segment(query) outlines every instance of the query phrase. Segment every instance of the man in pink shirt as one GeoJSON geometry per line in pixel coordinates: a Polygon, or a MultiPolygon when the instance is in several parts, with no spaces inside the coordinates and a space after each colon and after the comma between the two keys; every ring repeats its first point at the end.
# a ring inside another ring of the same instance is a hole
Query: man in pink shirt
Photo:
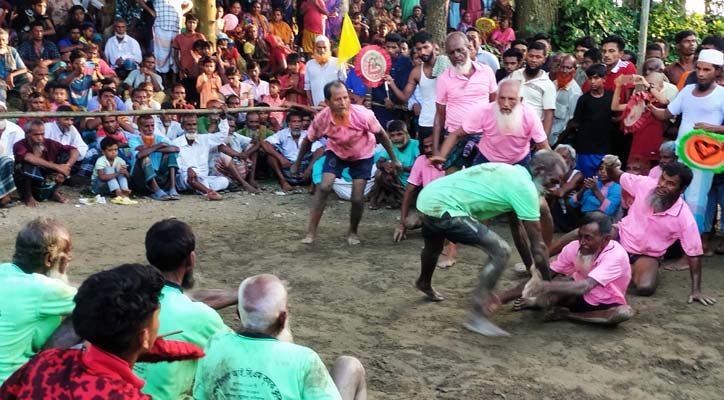
{"type": "Polygon", "coordinates": [[[514,304],[518,309],[536,304],[552,306],[547,315],[547,320],[564,318],[607,325],[614,325],[629,319],[633,316],[634,312],[627,304],[625,294],[631,278],[631,270],[628,253],[620,244],[611,239],[614,231],[610,218],[601,212],[594,212],[587,215],[578,232],[578,239],[564,247],[556,260],[549,265],[553,272],[571,277],[574,281],[543,281],[536,276],[530,280],[524,291],[537,292],[535,297],[523,297],[514,304]]]}
{"type": "MultiPolygon", "coordinates": [[[[703,252],[701,239],[692,212],[681,197],[692,179],[692,171],[682,163],[674,162],[661,165],[662,173],[658,180],[645,176],[640,176],[622,172],[619,168],[609,168],[608,173],[612,180],[620,183],[623,189],[635,198],[627,214],[618,224],[618,240],[629,255],[632,269],[632,280],[638,295],[649,296],[655,292],[657,285],[657,276],[660,258],[675,241],[679,240],[688,260],[691,278],[691,290],[688,300],[689,304],[696,301],[706,305],[714,304],[716,300],[701,293],[701,257],[703,252]]],[[[570,233],[551,247],[549,254],[556,254],[565,243],[570,240],[570,233]]]]}
{"type": "MultiPolygon", "coordinates": [[[[481,112],[483,106],[494,100],[497,89],[497,83],[492,69],[486,65],[472,61],[470,55],[469,42],[464,33],[454,32],[447,36],[445,44],[446,52],[453,66],[446,70],[437,77],[436,88],[436,112],[434,120],[432,133],[434,154],[438,154],[440,139],[444,128],[447,132],[454,132],[461,128],[466,117],[471,114],[481,112]]],[[[455,152],[456,156],[451,158],[450,166],[461,167],[462,163],[457,154],[461,153],[465,143],[462,141],[460,151],[455,152]]]]}
{"type": "Polygon", "coordinates": [[[310,220],[307,235],[301,242],[312,245],[316,237],[317,228],[325,207],[327,198],[331,192],[334,181],[342,176],[342,171],[348,167],[352,182],[350,225],[347,238],[348,245],[355,245],[360,243],[357,231],[364,207],[364,188],[371,175],[371,170],[377,141],[385,148],[396,173],[401,172],[402,166],[393,151],[390,139],[371,111],[360,105],[352,105],[345,84],[340,81],[334,81],[325,85],[324,90],[325,101],[328,106],[316,115],[309,128],[307,136],[302,142],[297,159],[290,169],[291,174],[296,174],[303,158],[311,148],[311,143],[323,137],[327,137],[327,144],[322,181],[317,191],[310,214],[310,220]]]}
{"type": "Polygon", "coordinates": [[[460,129],[451,131],[443,144],[438,157],[446,158],[459,139],[466,135],[483,134],[477,148],[480,152],[472,163],[476,165],[485,162],[496,162],[526,166],[530,160],[530,142],[534,140],[536,149],[550,149],[544,129],[540,119],[532,108],[520,102],[520,81],[514,80],[507,80],[500,83],[498,95],[495,102],[485,105],[480,110],[469,112],[460,129]]]}

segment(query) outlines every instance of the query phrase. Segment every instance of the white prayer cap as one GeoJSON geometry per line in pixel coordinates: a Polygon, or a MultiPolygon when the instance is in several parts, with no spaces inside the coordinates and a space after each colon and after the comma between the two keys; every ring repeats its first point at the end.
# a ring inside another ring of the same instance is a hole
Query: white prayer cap
{"type": "Polygon", "coordinates": [[[700,53],[697,61],[707,62],[716,66],[720,66],[724,65],[724,55],[721,51],[714,49],[703,49],[700,53]]]}
{"type": "Polygon", "coordinates": [[[318,35],[315,39],[314,43],[325,42],[329,44],[330,42],[328,38],[326,36],[322,35],[318,35]]]}

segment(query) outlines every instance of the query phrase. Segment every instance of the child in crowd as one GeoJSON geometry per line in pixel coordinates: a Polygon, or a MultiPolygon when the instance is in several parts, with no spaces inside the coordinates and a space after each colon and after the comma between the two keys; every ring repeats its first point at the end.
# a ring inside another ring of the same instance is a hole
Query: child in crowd
{"type": "Polygon", "coordinates": [[[92,184],[93,192],[97,194],[114,194],[116,197],[111,200],[112,203],[122,205],[133,205],[138,203],[130,198],[131,190],[129,190],[128,181],[130,174],[126,163],[118,155],[118,147],[119,143],[114,139],[110,137],[105,137],[101,142],[101,148],[103,155],[96,161],[91,180],[92,184]]]}
{"type": "Polygon", "coordinates": [[[199,63],[202,69],[202,73],[197,77],[196,88],[200,96],[199,105],[200,108],[206,108],[207,104],[210,100],[214,100],[218,99],[218,94],[220,91],[222,84],[220,76],[216,72],[216,63],[211,57],[206,57],[201,59],[199,63]]]}
{"type": "Polygon", "coordinates": [[[583,214],[593,211],[600,211],[612,217],[616,217],[618,213],[621,203],[621,185],[613,181],[608,175],[607,170],[620,167],[621,164],[617,156],[612,155],[605,155],[598,169],[598,175],[584,179],[583,187],[586,189],[575,193],[577,194],[569,199],[569,205],[580,208],[583,214]]]}
{"type": "MultiPolygon", "coordinates": [[[[278,80],[272,79],[269,83],[269,94],[263,96],[262,101],[272,107],[281,107],[286,103],[284,98],[280,94],[280,84],[278,80]]],[[[281,127],[283,123],[285,117],[284,112],[277,111],[269,113],[269,118],[273,120],[272,125],[281,127]]]]}
{"type": "Polygon", "coordinates": [[[399,174],[395,172],[390,161],[390,157],[385,150],[378,148],[376,155],[376,164],[377,170],[374,177],[374,186],[369,195],[369,209],[375,209],[385,204],[389,208],[398,208],[403,199],[411,169],[420,153],[418,140],[410,138],[406,124],[400,120],[391,120],[388,124],[387,128],[396,158],[402,163],[403,169],[399,174]]]}

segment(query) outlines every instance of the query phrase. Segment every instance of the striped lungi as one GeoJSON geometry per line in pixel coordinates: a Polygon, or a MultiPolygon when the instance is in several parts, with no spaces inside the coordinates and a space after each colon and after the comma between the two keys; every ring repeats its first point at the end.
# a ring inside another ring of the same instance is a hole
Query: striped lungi
{"type": "Polygon", "coordinates": [[[12,193],[16,188],[14,181],[13,175],[14,171],[14,162],[12,158],[6,156],[4,157],[0,157],[0,198],[4,197],[8,194],[12,193]]]}
{"type": "Polygon", "coordinates": [[[153,30],[154,34],[153,41],[153,52],[156,59],[156,70],[161,73],[166,73],[173,69],[174,73],[176,69],[173,59],[172,44],[173,40],[178,33],[178,32],[162,29],[154,26],[153,30]]]}

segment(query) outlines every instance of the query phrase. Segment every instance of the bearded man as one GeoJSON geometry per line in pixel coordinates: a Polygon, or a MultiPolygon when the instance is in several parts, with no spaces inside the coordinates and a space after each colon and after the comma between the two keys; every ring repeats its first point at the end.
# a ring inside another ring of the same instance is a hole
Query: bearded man
{"type": "MultiPolygon", "coordinates": [[[[660,165],[662,173],[658,180],[650,177],[624,173],[617,167],[611,167],[606,171],[612,180],[620,183],[623,190],[633,196],[634,200],[626,216],[618,224],[618,233],[614,236],[628,253],[632,269],[632,280],[638,295],[649,296],[655,292],[657,285],[657,273],[661,257],[674,242],[679,240],[688,261],[691,278],[691,290],[688,299],[689,304],[696,301],[706,305],[714,304],[717,300],[701,294],[701,257],[703,253],[702,243],[693,214],[681,196],[692,181],[692,171],[682,163],[673,162],[660,165]]],[[[551,247],[551,254],[555,254],[578,232],[574,231],[560,239],[559,243],[551,247]]]]}
{"type": "Polygon", "coordinates": [[[177,159],[179,150],[178,146],[173,146],[168,138],[155,132],[154,116],[147,115],[138,117],[137,123],[140,134],[130,136],[128,143],[131,153],[131,186],[135,193],[148,194],[156,201],[179,200],[180,198],[176,188],[176,173],[178,169],[177,159]]]}
{"type": "Polygon", "coordinates": [[[331,47],[329,39],[322,35],[318,35],[314,42],[314,52],[311,60],[307,61],[304,78],[304,89],[306,92],[307,98],[312,100],[312,105],[317,106],[325,100],[324,91],[325,85],[336,80],[345,81],[346,77],[345,68],[340,68],[337,57],[331,57],[331,47]]]}
{"type": "MultiPolygon", "coordinates": [[[[421,256],[421,271],[415,286],[432,301],[441,301],[445,298],[432,288],[431,280],[446,238],[452,242],[473,246],[485,251],[489,257],[480,274],[478,286],[473,293],[473,308],[469,318],[463,325],[469,330],[486,336],[500,336],[508,334],[488,320],[499,304],[499,300],[492,292],[509,260],[510,246],[498,235],[480,222],[503,214],[507,215],[515,243],[519,245],[521,255],[532,254],[537,268],[544,279],[549,280],[548,252],[543,238],[540,220],[540,195],[543,191],[552,189],[558,185],[567,169],[565,161],[555,152],[543,150],[534,155],[527,169],[519,165],[492,163],[477,165],[433,181],[423,188],[417,199],[417,208],[423,215],[422,235],[425,241],[421,256]]],[[[439,164],[442,160],[433,160],[439,164]]]]}
{"type": "Polygon", "coordinates": [[[66,200],[59,191],[60,187],[70,175],[72,167],[79,158],[79,151],[71,145],[65,145],[54,140],[45,138],[45,131],[46,127],[42,120],[31,120],[26,125],[25,139],[14,144],[13,149],[15,161],[15,169],[14,180],[22,201],[28,206],[36,207],[39,201],[51,200],[65,204],[66,200]]]}
{"type": "Polygon", "coordinates": [[[574,80],[576,73],[576,65],[574,56],[564,54],[560,60],[558,69],[554,83],[556,88],[556,102],[553,123],[548,141],[554,145],[558,140],[558,136],[566,129],[569,122],[573,117],[578,99],[582,95],[582,91],[578,83],[574,80]]]}
{"type": "MultiPolygon", "coordinates": [[[[204,347],[213,334],[232,331],[226,326],[218,313],[214,310],[236,304],[235,291],[210,290],[198,291],[189,294],[183,291],[193,289],[194,281],[193,273],[196,259],[195,237],[190,225],[175,219],[167,219],[155,223],[148,231],[145,238],[146,257],[149,263],[161,272],[166,282],[160,295],[159,332],[181,331],[172,338],[204,347]]],[[[142,391],[154,398],[171,399],[182,398],[191,391],[197,364],[196,359],[170,363],[166,362],[154,363],[136,363],[133,369],[136,375],[146,381],[142,391]]]]}
{"type": "Polygon", "coordinates": [[[536,297],[524,297],[516,302],[515,308],[520,309],[535,306],[551,307],[548,311],[547,319],[568,319],[606,325],[614,325],[630,319],[635,312],[627,305],[625,296],[631,277],[631,268],[628,254],[621,244],[613,240],[614,229],[609,216],[601,212],[593,212],[588,214],[578,230],[578,239],[568,244],[557,258],[550,266],[554,273],[572,278],[572,280],[541,281],[538,275],[534,274],[524,290],[536,294],[536,297]]]}
{"type": "Polygon", "coordinates": [[[210,154],[213,149],[224,151],[227,134],[222,132],[198,135],[198,119],[196,115],[183,115],[182,124],[185,134],[171,143],[179,149],[179,154],[177,159],[179,178],[176,183],[181,190],[193,190],[203,195],[210,201],[218,201],[224,198],[217,192],[227,188],[230,182],[225,176],[210,176],[209,162],[210,154]]]}
{"type": "Polygon", "coordinates": [[[476,157],[474,164],[478,164],[486,162],[497,162],[509,164],[518,164],[525,167],[531,159],[530,148],[530,142],[534,140],[536,149],[550,149],[542,123],[533,109],[521,101],[520,93],[521,83],[516,80],[506,80],[500,83],[498,95],[495,102],[483,106],[481,110],[470,114],[464,121],[461,128],[449,135],[443,144],[439,156],[435,158],[444,160],[459,138],[467,134],[483,134],[478,144],[479,153],[476,157]]]}
{"type": "Polygon", "coordinates": [[[15,252],[11,263],[0,264],[0,284],[3,289],[3,296],[0,296],[0,308],[2,312],[2,321],[0,321],[0,384],[42,348],[46,341],[61,323],[63,317],[69,315],[74,309],[73,299],[77,290],[67,284],[67,269],[72,256],[72,246],[71,237],[67,229],[53,219],[42,217],[29,222],[18,234],[15,245],[15,252]]]}
{"type": "Polygon", "coordinates": [[[531,42],[525,57],[526,62],[525,67],[511,73],[506,79],[519,80],[522,84],[522,96],[524,101],[535,110],[542,122],[545,132],[550,135],[552,128],[554,112],[556,108],[556,89],[548,74],[543,68],[547,55],[547,48],[545,44],[538,42],[531,42]]]}
{"type": "MultiPolygon", "coordinates": [[[[687,85],[681,91],[665,109],[658,108],[650,104],[648,108],[657,119],[664,121],[670,119],[674,116],[681,115],[681,122],[678,132],[678,138],[685,134],[693,129],[702,129],[715,132],[724,120],[724,87],[717,85],[717,80],[721,73],[724,62],[724,54],[720,51],[713,49],[704,49],[699,54],[696,64],[697,85],[687,85]]],[[[693,180],[685,195],[686,201],[694,215],[700,232],[704,232],[706,208],[708,196],[713,180],[713,173],[697,169],[693,173],[693,180]]]]}
{"type": "MultiPolygon", "coordinates": [[[[445,50],[453,66],[438,76],[436,84],[436,109],[432,133],[434,150],[434,154],[439,154],[439,142],[444,128],[447,132],[455,132],[461,127],[465,118],[469,115],[495,99],[497,89],[497,83],[492,69],[486,65],[471,61],[469,40],[462,32],[453,32],[448,35],[445,42],[445,50]]],[[[458,167],[453,170],[463,166],[462,155],[465,144],[463,140],[456,149],[446,167],[458,167]]]]}
{"type": "Polygon", "coordinates": [[[316,115],[300,146],[297,158],[290,170],[291,175],[296,175],[304,156],[310,151],[313,142],[323,137],[327,137],[327,147],[323,169],[322,181],[316,193],[311,212],[307,236],[301,241],[309,245],[315,242],[318,225],[324,211],[327,198],[332,191],[332,187],[336,178],[341,178],[343,170],[348,167],[352,182],[350,224],[347,236],[347,244],[352,245],[360,244],[358,233],[358,226],[362,216],[364,205],[364,190],[371,173],[376,143],[382,144],[390,158],[391,167],[397,172],[402,171],[402,165],[395,155],[390,139],[371,111],[360,105],[351,105],[346,85],[340,81],[333,81],[324,86],[325,101],[329,105],[316,115]]]}

